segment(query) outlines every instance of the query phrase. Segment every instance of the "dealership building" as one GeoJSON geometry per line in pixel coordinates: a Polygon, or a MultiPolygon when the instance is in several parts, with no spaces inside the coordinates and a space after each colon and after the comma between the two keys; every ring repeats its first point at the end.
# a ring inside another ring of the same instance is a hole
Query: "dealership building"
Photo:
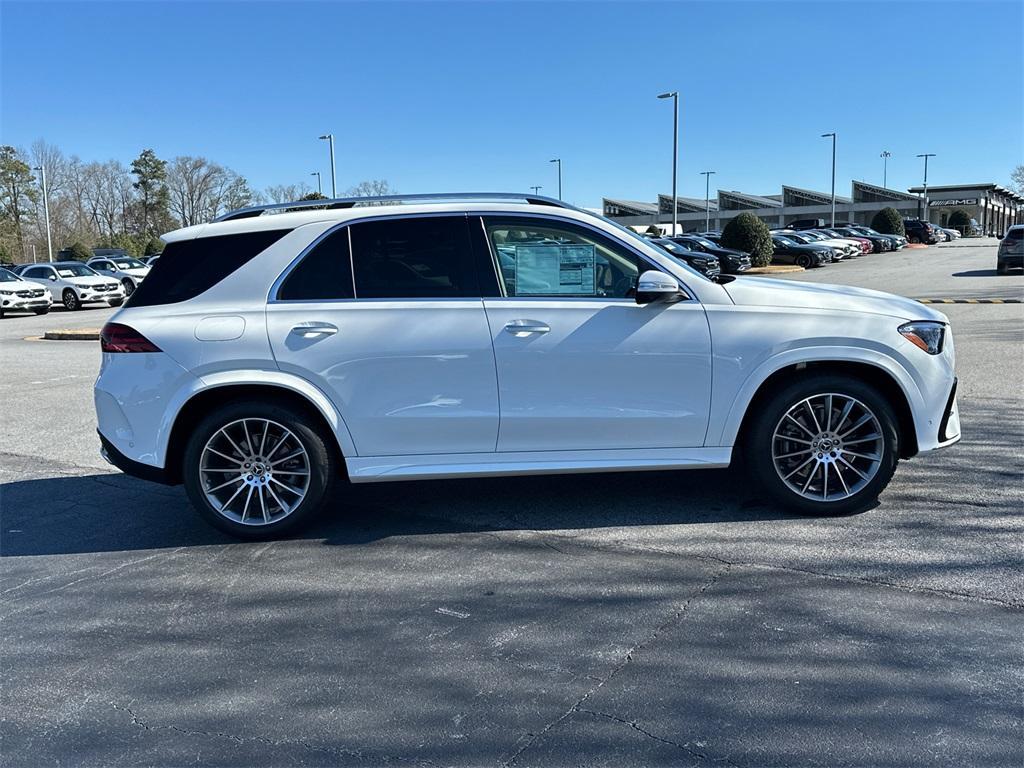
{"type": "MultiPolygon", "coordinates": [[[[759,195],[736,191],[717,190],[717,198],[709,200],[681,197],[676,200],[677,218],[681,231],[703,231],[707,219],[710,229],[721,229],[732,218],[744,211],[753,213],[771,227],[783,227],[798,219],[822,219],[829,224],[832,204],[831,194],[784,185],[779,194],[759,195]]],[[[961,208],[973,218],[984,234],[1002,234],[1010,224],[1024,223],[1024,196],[993,183],[928,187],[927,220],[945,227],[952,211],[961,208]]],[[[923,188],[915,187],[905,192],[853,180],[849,197],[835,196],[836,221],[869,225],[877,212],[885,207],[893,207],[905,218],[923,218],[924,203],[923,188]]],[[[661,194],[654,203],[608,198],[603,199],[603,214],[627,226],[672,225],[672,195],[661,194]]]]}

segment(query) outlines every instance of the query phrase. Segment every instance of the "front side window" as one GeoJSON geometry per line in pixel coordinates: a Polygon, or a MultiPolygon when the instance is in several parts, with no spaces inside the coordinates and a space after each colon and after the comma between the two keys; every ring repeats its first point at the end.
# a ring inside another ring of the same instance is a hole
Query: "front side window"
{"type": "Polygon", "coordinates": [[[637,255],[592,230],[568,223],[535,218],[488,218],[484,219],[487,236],[508,297],[553,297],[630,298],[634,296],[639,272],[652,268],[637,255]]]}
{"type": "Polygon", "coordinates": [[[446,298],[479,297],[480,293],[475,275],[467,220],[465,216],[425,216],[362,222],[350,225],[352,257],[356,297],[362,299],[446,298]]]}

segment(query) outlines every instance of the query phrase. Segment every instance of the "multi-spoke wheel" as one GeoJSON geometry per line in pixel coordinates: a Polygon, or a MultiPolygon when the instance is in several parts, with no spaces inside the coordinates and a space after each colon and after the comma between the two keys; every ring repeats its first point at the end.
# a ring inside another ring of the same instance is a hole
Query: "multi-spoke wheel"
{"type": "Polygon", "coordinates": [[[780,501],[798,510],[814,514],[840,514],[861,509],[872,502],[890,480],[897,462],[897,430],[892,407],[877,390],[859,381],[835,376],[810,374],[805,381],[797,381],[783,388],[765,403],[760,413],[755,412],[746,450],[752,466],[767,490],[780,501]]]}
{"type": "Polygon", "coordinates": [[[205,419],[194,432],[186,448],[183,465],[184,482],[193,503],[209,522],[234,535],[246,538],[259,538],[293,529],[317,511],[326,497],[336,470],[336,461],[317,422],[301,411],[253,402],[243,402],[227,407],[205,419]]]}

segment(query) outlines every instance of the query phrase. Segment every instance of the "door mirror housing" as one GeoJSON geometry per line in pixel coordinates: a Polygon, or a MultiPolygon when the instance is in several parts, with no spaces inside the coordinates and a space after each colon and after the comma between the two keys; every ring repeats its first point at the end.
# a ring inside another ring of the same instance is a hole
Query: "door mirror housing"
{"type": "Polygon", "coordinates": [[[636,303],[641,305],[656,302],[667,302],[679,300],[683,295],[676,279],[658,270],[649,270],[642,273],[638,279],[636,293],[636,303]]]}

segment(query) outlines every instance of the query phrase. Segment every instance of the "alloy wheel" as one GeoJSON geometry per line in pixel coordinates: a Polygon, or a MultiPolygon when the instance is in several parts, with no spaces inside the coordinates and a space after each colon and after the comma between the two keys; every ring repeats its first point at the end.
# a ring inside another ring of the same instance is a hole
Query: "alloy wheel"
{"type": "Polygon", "coordinates": [[[777,473],[791,491],[812,501],[831,502],[849,498],[868,485],[879,471],[885,448],[882,427],[876,415],[861,400],[839,393],[823,393],[806,398],[789,408],[775,428],[772,438],[772,460],[777,473]]]}
{"type": "Polygon", "coordinates": [[[249,526],[262,526],[277,522],[291,515],[304,499],[309,488],[311,467],[308,452],[295,433],[277,422],[262,418],[248,418],[234,421],[218,429],[206,443],[200,456],[200,479],[202,490],[210,506],[229,521],[249,526]]]}

